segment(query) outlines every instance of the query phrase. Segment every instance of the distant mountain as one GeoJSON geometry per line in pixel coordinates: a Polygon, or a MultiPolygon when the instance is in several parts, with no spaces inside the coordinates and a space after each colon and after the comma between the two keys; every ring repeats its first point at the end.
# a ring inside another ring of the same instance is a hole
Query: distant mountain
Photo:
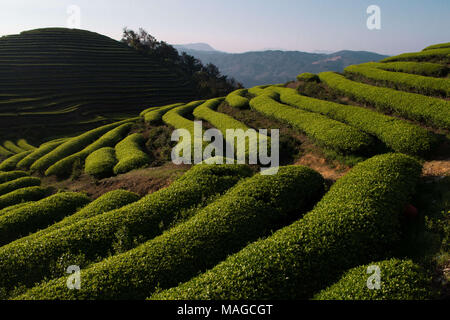
{"type": "Polygon", "coordinates": [[[215,64],[223,74],[234,78],[246,87],[265,84],[284,83],[295,78],[299,74],[303,72],[308,72],[317,73],[325,71],[335,71],[340,72],[346,67],[353,64],[358,64],[371,61],[378,61],[387,57],[387,56],[365,51],[341,51],[330,54],[316,53],[310,53],[295,51],[287,51],[273,50],[235,54],[215,51],[194,50],[185,48],[184,51],[202,61],[204,64],[211,63],[215,64]]]}
{"type": "Polygon", "coordinates": [[[173,45],[177,50],[182,51],[190,50],[203,51],[211,52],[212,51],[218,51],[206,43],[190,43],[192,44],[173,45]]]}

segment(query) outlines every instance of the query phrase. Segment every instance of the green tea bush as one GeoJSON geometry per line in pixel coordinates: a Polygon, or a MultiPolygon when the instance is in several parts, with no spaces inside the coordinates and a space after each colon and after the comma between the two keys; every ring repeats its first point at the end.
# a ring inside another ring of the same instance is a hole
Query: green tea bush
{"type": "Polygon", "coordinates": [[[297,76],[297,80],[299,81],[310,82],[320,82],[320,81],[319,77],[315,74],[306,72],[307,73],[303,73],[297,76]]]}
{"type": "Polygon", "coordinates": [[[323,191],[324,181],[320,174],[306,167],[298,166],[280,167],[276,175],[256,175],[239,183],[222,197],[213,202],[187,221],[171,229],[162,235],[130,251],[93,265],[83,272],[83,285],[81,290],[67,290],[65,277],[34,288],[24,298],[52,299],[143,299],[157,288],[166,288],[176,285],[181,281],[186,281],[200,272],[212,267],[250,242],[267,235],[272,231],[297,218],[307,210],[321,195],[323,191]]]}
{"type": "Polygon", "coordinates": [[[450,79],[440,78],[435,78],[409,74],[400,72],[395,72],[387,71],[372,67],[370,64],[365,64],[361,65],[353,65],[345,68],[344,70],[346,74],[354,75],[375,81],[377,84],[390,86],[395,89],[414,92],[426,95],[436,95],[446,97],[450,96],[450,79]]]}
{"type": "Polygon", "coordinates": [[[125,206],[121,208],[85,219],[35,238],[20,239],[0,248],[0,286],[9,290],[19,284],[30,286],[46,277],[50,276],[50,266],[62,255],[68,253],[76,254],[81,252],[89,259],[95,259],[99,257],[107,257],[112,251],[117,238],[118,232],[126,230],[127,238],[132,239],[142,236],[145,240],[151,239],[170,227],[187,219],[203,206],[238,182],[241,178],[250,176],[252,172],[249,167],[242,165],[196,165],[168,187],[151,194],[134,203],[125,206]]]}
{"type": "Polygon", "coordinates": [[[184,105],[182,103],[178,103],[176,104],[172,104],[167,106],[161,107],[157,109],[148,111],[143,114],[144,119],[146,123],[152,124],[161,122],[162,118],[163,115],[169,111],[173,109],[182,105],[184,105]]]}
{"type": "Polygon", "coordinates": [[[116,164],[117,164],[117,160],[115,154],[115,149],[110,147],[105,147],[93,152],[86,158],[85,163],[85,172],[90,175],[94,176],[95,178],[99,179],[111,176],[114,174],[113,170],[116,164]]]}
{"type": "Polygon", "coordinates": [[[422,50],[425,51],[434,49],[449,48],[450,48],[450,42],[446,43],[443,43],[429,46],[422,50]]]}
{"type": "Polygon", "coordinates": [[[373,62],[367,64],[372,67],[388,71],[402,72],[412,74],[435,77],[443,77],[447,75],[449,70],[446,66],[439,64],[435,63],[421,62],[395,62],[377,63],[373,62]]]}
{"type": "Polygon", "coordinates": [[[31,151],[25,151],[20,153],[19,153],[12,156],[0,163],[0,170],[3,171],[10,171],[16,169],[17,166],[19,162],[27,156],[33,152],[31,151]]]}
{"type": "Polygon", "coordinates": [[[21,139],[17,141],[17,146],[26,151],[35,150],[36,148],[28,143],[25,139],[21,139]]]}
{"type": "Polygon", "coordinates": [[[230,106],[241,109],[247,108],[249,105],[249,100],[245,96],[249,90],[245,89],[238,89],[228,94],[225,100],[230,106]]]}
{"type": "Polygon", "coordinates": [[[8,140],[3,143],[3,146],[8,150],[16,154],[21,153],[28,150],[26,150],[21,148],[15,144],[11,141],[8,140]]]}
{"type": "Polygon", "coordinates": [[[22,202],[37,201],[51,194],[51,189],[44,187],[34,186],[32,187],[28,187],[19,189],[11,192],[4,195],[0,196],[0,209],[6,208],[6,207],[18,204],[22,202]]]}
{"type": "Polygon", "coordinates": [[[27,156],[17,163],[17,168],[27,169],[36,161],[53,150],[58,146],[62,144],[62,143],[67,140],[62,140],[60,141],[50,142],[42,144],[41,146],[29,154],[27,156]]]}
{"type": "Polygon", "coordinates": [[[53,224],[46,228],[21,239],[19,240],[22,242],[27,242],[67,226],[72,225],[79,221],[93,217],[125,206],[139,200],[139,195],[128,191],[119,189],[106,193],[88,204],[80,210],[73,214],[66,217],[60,221],[53,224]]]}
{"type": "Polygon", "coordinates": [[[142,150],[145,143],[145,140],[142,134],[136,133],[127,137],[115,146],[115,151],[118,162],[115,166],[113,170],[115,174],[119,174],[128,172],[135,169],[138,169],[148,164],[150,160],[147,154],[142,150]]]}
{"type": "Polygon", "coordinates": [[[330,119],[322,115],[301,110],[278,102],[266,94],[262,94],[257,97],[252,99],[250,103],[251,108],[267,116],[286,122],[315,140],[321,145],[336,151],[342,154],[366,154],[375,141],[370,136],[349,125],[330,119]]]}
{"type": "Polygon", "coordinates": [[[450,53],[450,48],[440,48],[436,49],[430,49],[422,52],[406,53],[395,56],[389,57],[382,60],[379,62],[405,61],[421,61],[433,59],[440,59],[448,61],[448,56],[450,53]]]}
{"type": "Polygon", "coordinates": [[[0,172],[0,183],[4,183],[10,181],[23,177],[28,176],[28,173],[27,173],[23,171],[11,171],[7,172],[0,172]]]}
{"type": "Polygon", "coordinates": [[[360,266],[347,271],[336,283],[318,293],[314,298],[316,300],[424,300],[433,298],[433,288],[431,279],[421,267],[410,260],[391,259],[378,262],[374,262],[368,265],[360,266]],[[379,289],[369,289],[367,283],[369,275],[367,270],[371,266],[377,266],[380,270],[381,281],[379,289]]]}
{"type": "Polygon", "coordinates": [[[65,192],[56,194],[12,211],[0,217],[0,245],[4,245],[14,240],[46,227],[73,213],[78,209],[86,205],[90,200],[86,195],[79,193],[65,192]]]}
{"type": "Polygon", "coordinates": [[[41,180],[39,178],[31,177],[22,177],[17,179],[0,184],[0,196],[13,191],[21,188],[34,186],[38,186],[41,184],[41,180]]]}
{"type": "Polygon", "coordinates": [[[450,129],[450,102],[442,99],[424,96],[418,94],[398,91],[388,88],[383,88],[360,83],[346,79],[345,77],[331,72],[319,73],[319,78],[331,88],[340,92],[361,103],[368,103],[383,112],[392,112],[409,119],[422,122],[438,128],[450,129]]]}
{"type": "Polygon", "coordinates": [[[43,172],[58,161],[64,158],[80,151],[98,139],[102,135],[120,125],[136,120],[133,118],[100,127],[89,131],[83,134],[68,140],[47,154],[40,158],[31,165],[30,169],[34,171],[41,171],[43,172]]]}
{"type": "Polygon", "coordinates": [[[333,119],[350,125],[376,137],[394,151],[417,156],[423,156],[429,153],[436,144],[436,137],[427,130],[403,120],[378,113],[367,108],[349,105],[344,105],[299,95],[295,90],[286,88],[281,90],[280,101],[287,104],[312,112],[316,112],[333,119]]]}
{"type": "Polygon", "coordinates": [[[130,123],[125,123],[109,131],[102,136],[97,140],[80,151],[67,157],[60,160],[48,168],[45,173],[47,175],[54,175],[61,176],[68,175],[72,172],[73,166],[76,161],[84,162],[84,161],[88,155],[97,150],[104,147],[110,147],[115,146],[118,142],[122,140],[125,135],[131,130],[132,124],[130,123]]]}
{"type": "Polygon", "coordinates": [[[32,202],[23,202],[18,204],[10,206],[9,206],[0,210],[0,216],[1,216],[12,211],[27,205],[31,203],[32,202]]]}
{"type": "Polygon", "coordinates": [[[0,144],[0,156],[3,157],[8,157],[13,155],[14,153],[8,150],[2,146],[0,144]]]}
{"type": "Polygon", "coordinates": [[[401,154],[384,154],[370,159],[358,164],[349,172],[335,183],[311,212],[307,213],[303,218],[276,232],[268,238],[254,242],[208,271],[176,287],[152,296],[152,299],[194,300],[199,299],[227,300],[306,299],[337,280],[342,273],[353,267],[386,258],[399,242],[401,226],[401,216],[405,205],[410,199],[421,174],[421,165],[411,157],[401,154]]]}

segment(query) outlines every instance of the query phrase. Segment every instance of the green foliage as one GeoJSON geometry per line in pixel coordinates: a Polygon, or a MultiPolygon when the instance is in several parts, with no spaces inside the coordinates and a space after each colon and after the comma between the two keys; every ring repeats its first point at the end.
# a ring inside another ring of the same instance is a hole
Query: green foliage
{"type": "Polygon", "coordinates": [[[51,189],[37,186],[29,187],[19,189],[11,192],[4,195],[0,196],[0,209],[6,208],[6,207],[18,204],[22,202],[37,201],[47,196],[51,193],[51,189]]]}
{"type": "Polygon", "coordinates": [[[62,143],[67,140],[60,140],[62,141],[57,141],[45,143],[43,144],[38,148],[29,154],[27,156],[17,163],[17,168],[20,168],[27,169],[36,161],[53,150],[58,146],[62,144],[62,143]]]}
{"type": "Polygon", "coordinates": [[[320,81],[319,77],[315,74],[306,72],[307,73],[303,73],[297,76],[297,80],[299,81],[310,82],[320,82],[320,81]]]}
{"type": "Polygon", "coordinates": [[[93,152],[86,158],[85,163],[85,172],[88,174],[93,176],[98,179],[108,177],[113,175],[113,170],[116,164],[117,164],[117,160],[115,154],[115,149],[110,147],[105,147],[93,152]]]}
{"type": "Polygon", "coordinates": [[[349,105],[344,105],[308,97],[297,94],[295,90],[286,88],[281,90],[280,100],[284,103],[309,111],[319,113],[333,119],[350,125],[376,137],[394,151],[412,155],[419,155],[423,156],[429,153],[436,144],[436,137],[427,130],[403,120],[378,113],[367,108],[349,105]]]}
{"type": "Polygon", "coordinates": [[[399,241],[401,225],[400,218],[404,206],[408,201],[421,174],[421,165],[411,157],[400,154],[387,154],[376,156],[357,165],[348,173],[334,184],[314,209],[299,220],[275,233],[271,236],[253,243],[208,271],[175,288],[154,295],[152,299],[172,299],[176,300],[209,299],[222,300],[309,299],[318,291],[335,281],[345,271],[355,266],[382,259],[389,255],[399,241]]]}
{"type": "Polygon", "coordinates": [[[241,109],[247,108],[249,105],[249,99],[245,97],[248,91],[247,89],[239,89],[234,91],[227,95],[225,100],[230,106],[241,109]]]}
{"type": "Polygon", "coordinates": [[[443,43],[429,46],[422,50],[425,51],[434,49],[449,48],[450,48],[450,42],[446,42],[448,43],[443,43]]]}
{"type": "Polygon", "coordinates": [[[394,89],[414,92],[426,95],[436,95],[446,97],[450,96],[450,79],[440,78],[435,78],[409,74],[400,72],[392,72],[378,69],[369,64],[363,64],[361,65],[353,65],[345,68],[344,70],[346,73],[374,81],[382,86],[386,85],[394,88],[394,89]]]}
{"type": "Polygon", "coordinates": [[[17,171],[1,172],[0,170],[0,183],[4,183],[10,181],[23,177],[28,176],[28,175],[26,172],[22,171],[17,171]]]}
{"type": "Polygon", "coordinates": [[[23,151],[23,152],[16,154],[8,158],[2,162],[0,164],[0,170],[5,171],[10,171],[16,169],[18,163],[27,156],[31,154],[34,151],[23,151]]]}
{"type": "Polygon", "coordinates": [[[0,210],[0,216],[1,216],[12,211],[27,205],[31,203],[32,202],[23,202],[18,204],[10,206],[9,206],[0,210]]]}
{"type": "Polygon", "coordinates": [[[423,62],[395,62],[377,63],[373,62],[367,64],[372,67],[388,71],[402,72],[407,73],[435,77],[443,77],[447,75],[449,70],[446,66],[439,64],[435,63],[423,62]]]}
{"type": "Polygon", "coordinates": [[[8,157],[13,155],[14,153],[8,150],[2,146],[0,144],[0,156],[3,157],[8,157]]]}
{"type": "Polygon", "coordinates": [[[33,150],[34,150],[37,148],[31,145],[24,139],[21,139],[17,141],[17,146],[24,150],[28,151],[33,150]]]}
{"type": "Polygon", "coordinates": [[[175,103],[177,104],[173,104],[161,107],[151,110],[149,110],[142,115],[143,118],[144,116],[144,120],[146,123],[153,124],[160,123],[162,119],[162,116],[167,112],[173,109],[182,105],[184,104],[180,103],[175,103]]]}
{"type": "Polygon", "coordinates": [[[150,160],[148,156],[142,149],[145,143],[145,140],[142,134],[135,133],[127,137],[115,146],[115,151],[118,162],[115,166],[113,170],[115,174],[119,174],[128,172],[135,169],[138,169],[148,164],[150,160]]]}
{"type": "Polygon", "coordinates": [[[361,103],[367,103],[373,106],[380,111],[385,112],[392,112],[409,119],[423,122],[437,128],[450,128],[450,102],[442,99],[424,96],[412,93],[397,91],[393,89],[377,87],[349,80],[342,76],[331,72],[319,73],[319,78],[331,88],[336,90],[361,103]]]}
{"type": "Polygon", "coordinates": [[[224,195],[206,207],[186,222],[176,226],[160,236],[130,251],[93,265],[84,271],[83,276],[85,285],[77,292],[66,290],[64,277],[34,288],[25,295],[26,298],[41,299],[143,299],[157,288],[168,288],[188,279],[200,272],[212,267],[250,242],[267,235],[272,231],[299,217],[323,194],[324,179],[318,173],[306,167],[298,166],[280,167],[278,174],[271,175],[256,175],[239,183],[224,195]],[[109,277],[98,277],[107,271],[109,277]]]}
{"type": "Polygon", "coordinates": [[[31,177],[22,177],[17,179],[0,184],[0,196],[13,191],[21,188],[34,186],[38,186],[41,184],[41,180],[39,178],[31,177]]]}
{"type": "Polygon", "coordinates": [[[433,298],[431,279],[420,266],[409,260],[390,259],[385,261],[375,262],[368,265],[360,266],[347,271],[336,283],[317,294],[314,298],[316,300],[423,300],[433,298]],[[367,285],[368,278],[371,274],[370,271],[368,275],[368,267],[373,265],[380,268],[380,289],[369,289],[367,285]]]}
{"type": "Polygon", "coordinates": [[[381,60],[381,62],[404,61],[422,61],[426,60],[437,59],[445,61],[449,60],[448,56],[450,53],[450,48],[441,48],[437,49],[432,49],[420,52],[408,53],[401,54],[396,56],[389,57],[381,60]]]}
{"type": "Polygon", "coordinates": [[[355,128],[340,122],[328,118],[319,114],[304,111],[278,102],[268,95],[262,94],[250,101],[251,108],[265,115],[288,123],[297,129],[303,132],[321,145],[343,154],[366,154],[375,141],[371,137],[355,128]]]}
{"type": "Polygon", "coordinates": [[[80,151],[98,139],[102,135],[118,126],[136,119],[128,119],[126,120],[110,124],[96,128],[76,137],[70,139],[59,146],[47,154],[43,156],[31,165],[30,169],[34,171],[44,171],[57,162],[62,159],[80,151]]]}
{"type": "Polygon", "coordinates": [[[62,176],[67,175],[71,173],[75,162],[78,161],[82,163],[88,155],[97,150],[104,147],[111,147],[117,144],[128,133],[132,126],[132,123],[125,123],[109,131],[102,136],[97,140],[86,147],[82,150],[65,158],[60,160],[48,168],[45,173],[47,175],[53,175],[62,176]]]}
{"type": "Polygon", "coordinates": [[[28,150],[26,150],[18,146],[11,141],[8,140],[3,143],[3,146],[8,150],[16,154],[21,153],[28,150]]]}
{"type": "MultiPolygon", "coordinates": [[[[130,239],[143,236],[146,241],[158,235],[171,226],[187,219],[189,215],[180,214],[186,210],[203,206],[218,194],[222,194],[242,178],[251,175],[251,171],[247,166],[239,165],[197,165],[165,189],[160,190],[124,207],[82,220],[34,239],[29,238],[21,239],[0,248],[0,286],[9,290],[20,283],[29,286],[49,275],[51,265],[63,254],[69,252],[75,253],[82,252],[91,260],[99,256],[104,257],[109,255],[117,238],[116,233],[122,229],[128,230],[130,239]]],[[[197,210],[192,210],[191,215],[195,214],[197,210]]]]}
{"type": "Polygon", "coordinates": [[[46,227],[75,212],[79,208],[84,206],[91,201],[86,195],[79,193],[65,192],[53,195],[42,200],[31,203],[29,205],[21,207],[6,214],[0,217],[0,245],[4,245],[14,240],[46,227]]]}

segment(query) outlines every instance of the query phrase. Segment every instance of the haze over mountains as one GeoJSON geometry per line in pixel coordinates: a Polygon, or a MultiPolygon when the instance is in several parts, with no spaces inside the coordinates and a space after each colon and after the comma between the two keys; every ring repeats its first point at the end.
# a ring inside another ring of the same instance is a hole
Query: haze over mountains
{"type": "Polygon", "coordinates": [[[363,63],[373,61],[378,61],[387,57],[387,56],[371,52],[345,50],[329,54],[323,53],[311,53],[296,51],[287,51],[275,50],[259,51],[240,53],[228,53],[215,50],[210,45],[203,43],[194,43],[196,44],[176,45],[173,46],[180,51],[184,51],[189,54],[202,61],[203,64],[211,63],[215,64],[223,74],[234,78],[246,87],[265,84],[284,83],[295,78],[299,73],[306,72],[317,73],[325,71],[334,71],[341,72],[346,67],[350,65],[363,63]]]}

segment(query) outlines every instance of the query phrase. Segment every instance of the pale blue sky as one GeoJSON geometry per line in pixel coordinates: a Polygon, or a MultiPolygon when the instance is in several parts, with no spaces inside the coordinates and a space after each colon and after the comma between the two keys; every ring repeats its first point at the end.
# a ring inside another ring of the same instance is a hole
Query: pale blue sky
{"type": "Polygon", "coordinates": [[[73,4],[81,8],[81,28],[107,35],[115,39],[120,39],[123,27],[135,28],[142,27],[159,39],[174,44],[198,42],[205,42],[219,50],[231,52],[240,52],[270,48],[280,48],[288,50],[313,51],[318,50],[336,51],[344,49],[373,51],[388,54],[419,50],[431,44],[450,41],[450,0],[266,0],[62,0],[0,0],[0,35],[11,34],[30,29],[53,26],[66,27],[68,18],[67,7],[73,4]],[[366,8],[373,4],[381,7],[381,30],[368,30],[366,26],[367,15],[366,8]]]}

